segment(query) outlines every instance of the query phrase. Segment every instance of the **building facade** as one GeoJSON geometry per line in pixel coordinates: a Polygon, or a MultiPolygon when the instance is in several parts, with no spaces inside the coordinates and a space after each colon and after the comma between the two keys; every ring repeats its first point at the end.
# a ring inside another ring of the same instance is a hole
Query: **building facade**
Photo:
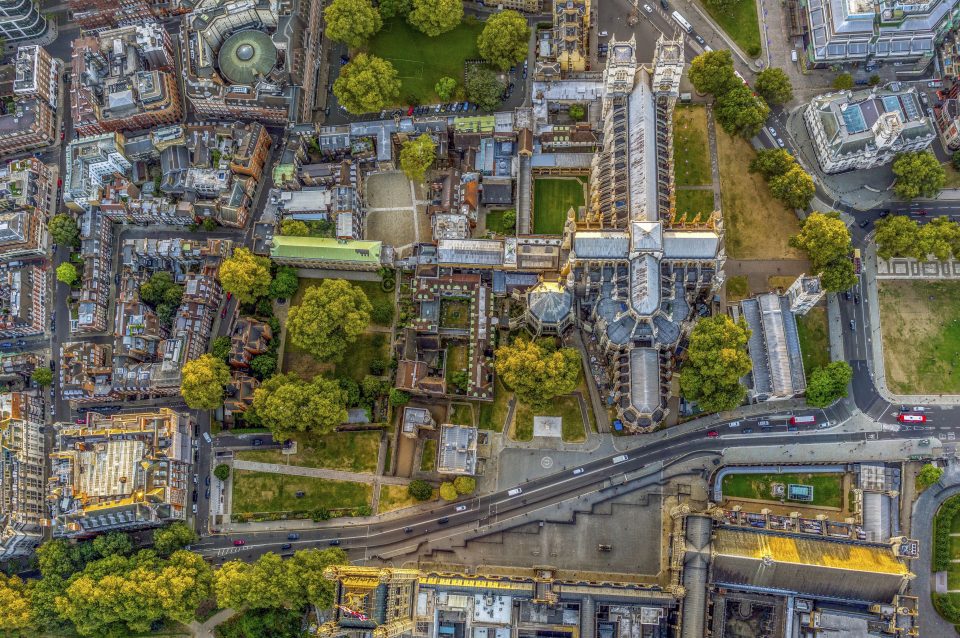
{"type": "Polygon", "coordinates": [[[56,109],[59,103],[59,81],[63,68],[63,64],[60,60],[52,58],[45,49],[37,45],[19,46],[14,63],[16,75],[13,86],[14,94],[25,98],[38,97],[47,102],[51,108],[56,109]]]}
{"type": "Polygon", "coordinates": [[[890,163],[898,153],[925,150],[937,136],[934,125],[925,112],[914,87],[904,90],[895,90],[891,87],[876,87],[853,92],[845,91],[817,96],[804,109],[804,120],[820,166],[825,173],[838,173],[850,170],[864,170],[890,163]]]}
{"type": "Polygon", "coordinates": [[[34,40],[44,35],[48,28],[47,20],[42,13],[38,4],[32,0],[0,0],[0,36],[8,43],[34,40]]]}
{"type": "Polygon", "coordinates": [[[0,561],[30,555],[41,542],[45,515],[45,494],[44,479],[45,455],[42,427],[44,422],[42,401],[25,393],[0,394],[0,561]]]}

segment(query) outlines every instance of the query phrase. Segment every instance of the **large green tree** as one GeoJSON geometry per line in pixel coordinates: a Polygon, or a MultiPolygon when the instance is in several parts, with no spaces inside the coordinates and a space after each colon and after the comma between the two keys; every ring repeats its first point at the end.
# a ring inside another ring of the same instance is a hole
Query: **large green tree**
{"type": "Polygon", "coordinates": [[[357,48],[361,46],[382,28],[382,19],[380,13],[374,8],[369,0],[333,0],[324,11],[325,31],[327,36],[336,41],[341,42],[352,48],[357,48]]]}
{"type": "Polygon", "coordinates": [[[276,299],[286,299],[292,297],[297,291],[299,284],[297,273],[295,268],[288,266],[279,266],[269,288],[269,297],[276,299]]]}
{"type": "Polygon", "coordinates": [[[749,139],[760,131],[769,115],[770,109],[762,99],[754,95],[750,88],[740,83],[716,97],[715,106],[715,112],[717,120],[725,131],[731,134],[737,134],[749,139]]]}
{"type": "Polygon", "coordinates": [[[931,255],[942,262],[951,258],[955,248],[960,242],[960,228],[947,217],[937,217],[927,224],[920,227],[918,234],[917,254],[922,260],[931,255]]]}
{"type": "Polygon", "coordinates": [[[448,76],[442,76],[435,84],[434,90],[441,100],[446,101],[451,98],[458,82],[453,78],[448,76]]]}
{"type": "Polygon", "coordinates": [[[60,213],[52,217],[48,225],[48,230],[55,243],[73,246],[78,246],[80,242],[79,229],[76,221],[73,216],[67,213],[60,213]]]}
{"type": "Polygon", "coordinates": [[[47,366],[42,366],[34,369],[33,373],[31,375],[31,379],[41,387],[47,387],[53,382],[53,373],[47,366]]]}
{"type": "Polygon", "coordinates": [[[68,285],[73,285],[79,277],[78,269],[70,262],[62,262],[56,269],[56,276],[57,280],[68,285]]]}
{"type": "Polygon", "coordinates": [[[239,247],[234,250],[232,257],[223,260],[220,266],[218,276],[224,290],[233,294],[243,303],[253,303],[259,298],[267,295],[271,281],[269,258],[255,255],[247,248],[239,247]]]}
{"type": "Polygon", "coordinates": [[[742,403],[746,395],[746,388],[739,380],[752,369],[752,363],[747,351],[747,344],[750,332],[743,321],[736,323],[726,314],[719,314],[699,320],[692,331],[685,361],[681,370],[680,386],[685,398],[696,402],[701,409],[707,412],[716,412],[734,409],[742,403]]]}
{"type": "Polygon", "coordinates": [[[300,220],[290,218],[286,218],[281,221],[280,228],[280,234],[284,236],[309,237],[311,233],[310,229],[306,223],[300,220]]]}
{"type": "Polygon", "coordinates": [[[230,371],[222,359],[218,359],[209,354],[204,354],[197,358],[186,362],[182,368],[181,393],[187,405],[193,409],[213,410],[219,407],[223,404],[224,389],[230,378],[230,371]]]}
{"type": "Polygon", "coordinates": [[[173,276],[169,271],[158,271],[153,273],[149,279],[140,285],[139,292],[142,301],[155,308],[162,304],[166,304],[175,307],[181,304],[183,292],[183,287],[175,283],[173,276]]]}
{"type": "Polygon", "coordinates": [[[171,555],[176,551],[181,549],[197,541],[198,537],[194,530],[185,523],[178,521],[165,527],[155,530],[153,534],[154,548],[158,555],[162,557],[167,557],[171,555]]]}
{"type": "Polygon", "coordinates": [[[804,220],[799,234],[791,238],[791,245],[805,251],[811,263],[812,270],[820,276],[825,289],[834,292],[850,288],[857,281],[853,265],[850,259],[851,245],[850,232],[836,212],[826,213],[814,212],[804,220]]]}
{"type": "Polygon", "coordinates": [[[943,189],[946,179],[945,170],[933,153],[929,151],[899,153],[892,164],[892,170],[896,178],[894,189],[896,195],[904,199],[913,199],[919,197],[934,197],[943,189]]]}
{"type": "Polygon", "coordinates": [[[918,491],[922,491],[926,489],[939,481],[944,471],[943,469],[930,463],[928,463],[922,466],[915,479],[915,485],[918,491]]]}
{"type": "Polygon", "coordinates": [[[417,137],[403,142],[400,153],[400,167],[411,181],[420,182],[424,180],[426,170],[432,165],[436,158],[436,146],[431,136],[426,132],[417,137]]]}
{"type": "Polygon", "coordinates": [[[770,192],[788,207],[806,209],[815,193],[815,184],[811,176],[799,166],[795,164],[785,174],[772,178],[769,182],[770,192]]]}
{"type": "Polygon", "coordinates": [[[309,288],[300,304],[291,308],[288,315],[287,330],[291,343],[309,352],[314,356],[322,360],[339,359],[347,349],[367,327],[370,321],[371,304],[362,290],[345,280],[324,279],[319,286],[309,288]]]}
{"type": "Polygon", "coordinates": [[[468,100],[479,105],[481,109],[488,111],[495,109],[500,103],[505,87],[504,83],[499,80],[494,72],[478,65],[469,65],[466,71],[465,78],[465,87],[468,100]]]}
{"type": "Polygon", "coordinates": [[[768,180],[786,174],[790,169],[796,165],[795,159],[789,152],[784,149],[777,148],[775,149],[762,149],[758,151],[755,158],[751,160],[749,167],[750,172],[758,173],[768,180]]]}
{"type": "Polygon", "coordinates": [[[511,345],[503,345],[496,350],[494,363],[496,371],[506,385],[514,390],[518,399],[523,402],[535,407],[545,407],[555,397],[572,392],[578,384],[581,367],[580,355],[575,349],[565,348],[549,351],[536,342],[524,339],[518,339],[511,345]]]}
{"type": "Polygon", "coordinates": [[[412,0],[413,9],[407,16],[408,22],[413,26],[428,36],[433,37],[453,29],[460,23],[463,16],[463,5],[462,0],[412,0]]]}
{"type": "Polygon", "coordinates": [[[706,52],[694,58],[691,63],[688,74],[689,79],[698,93],[708,93],[717,96],[721,95],[738,85],[743,84],[735,75],[731,52],[725,48],[710,52],[706,52]]]}
{"type": "Polygon", "coordinates": [[[238,560],[228,561],[215,573],[214,589],[219,606],[240,610],[253,609],[275,609],[289,606],[299,610],[309,602],[322,608],[329,607],[333,600],[333,583],[322,578],[324,569],[331,565],[348,563],[346,553],[338,549],[317,550],[311,549],[296,552],[290,560],[284,561],[276,554],[266,553],[253,563],[248,563],[238,560]]]}
{"type": "Polygon", "coordinates": [[[0,634],[18,635],[20,631],[35,627],[33,623],[33,609],[27,588],[23,581],[16,576],[7,577],[0,573],[0,634]]]}
{"type": "Polygon", "coordinates": [[[395,17],[406,17],[412,9],[412,0],[380,0],[378,4],[378,9],[383,19],[389,19],[395,17]]]}
{"type": "Polygon", "coordinates": [[[511,10],[505,10],[495,14],[486,21],[484,28],[477,40],[478,48],[481,56],[504,71],[525,58],[528,52],[530,31],[525,18],[518,12],[511,10]]]}
{"type": "Polygon", "coordinates": [[[919,226],[916,221],[904,215],[892,215],[879,219],[875,224],[875,230],[874,239],[878,248],[878,255],[882,258],[916,256],[916,249],[919,244],[919,226]]]}
{"type": "Polygon", "coordinates": [[[351,113],[359,114],[377,111],[397,101],[399,97],[401,84],[396,70],[391,63],[383,59],[369,54],[359,53],[342,68],[333,86],[333,91],[340,104],[351,113]]]}
{"type": "Polygon", "coordinates": [[[347,421],[346,396],[337,382],[318,375],[307,382],[294,373],[276,375],[266,381],[254,392],[253,407],[261,422],[273,432],[275,439],[282,440],[297,432],[309,432],[317,434],[328,434],[347,421]]]}
{"type": "Polygon", "coordinates": [[[849,90],[853,88],[854,84],[854,78],[848,73],[840,73],[834,80],[832,84],[833,88],[839,90],[849,90]]]}
{"type": "Polygon", "coordinates": [[[790,80],[786,73],[781,69],[776,67],[770,67],[762,71],[758,74],[754,85],[757,92],[768,104],[777,105],[781,105],[791,100],[793,96],[792,91],[792,85],[790,80]]]}
{"type": "Polygon", "coordinates": [[[847,396],[847,387],[852,377],[852,369],[846,361],[836,361],[825,366],[816,368],[811,374],[806,390],[806,399],[808,404],[818,407],[827,407],[839,399],[847,396]]]}

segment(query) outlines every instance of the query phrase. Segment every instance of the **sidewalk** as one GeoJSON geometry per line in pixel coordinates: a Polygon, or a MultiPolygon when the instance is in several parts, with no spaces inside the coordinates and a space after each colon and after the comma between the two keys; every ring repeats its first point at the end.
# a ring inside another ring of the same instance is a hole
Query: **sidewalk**
{"type": "Polygon", "coordinates": [[[229,620],[238,613],[232,609],[228,608],[219,611],[208,619],[202,623],[195,620],[190,622],[188,626],[193,634],[194,638],[215,638],[214,627],[229,620]]]}
{"type": "Polygon", "coordinates": [[[411,479],[387,476],[381,476],[371,473],[358,473],[294,465],[288,465],[241,460],[234,459],[233,464],[234,469],[301,476],[343,481],[375,484],[377,482],[384,484],[399,485],[408,485],[411,479]]]}

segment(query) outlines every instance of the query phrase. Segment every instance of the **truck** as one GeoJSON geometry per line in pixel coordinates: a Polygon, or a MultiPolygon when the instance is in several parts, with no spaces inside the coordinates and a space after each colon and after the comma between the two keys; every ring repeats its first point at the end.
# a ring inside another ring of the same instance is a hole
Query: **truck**
{"type": "Polygon", "coordinates": [[[862,271],[862,265],[861,252],[859,248],[854,249],[852,259],[854,266],[856,275],[860,275],[862,271]]]}

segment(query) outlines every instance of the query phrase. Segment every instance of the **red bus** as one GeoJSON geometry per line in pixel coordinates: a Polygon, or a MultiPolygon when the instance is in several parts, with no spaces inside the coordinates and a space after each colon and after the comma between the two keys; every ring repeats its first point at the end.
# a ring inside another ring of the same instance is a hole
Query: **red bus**
{"type": "Polygon", "coordinates": [[[904,423],[923,423],[927,420],[925,415],[919,414],[901,414],[897,417],[899,422],[904,423]]]}
{"type": "Polygon", "coordinates": [[[809,416],[795,416],[790,418],[789,423],[793,425],[804,424],[812,424],[816,423],[816,417],[811,415],[809,416]]]}

